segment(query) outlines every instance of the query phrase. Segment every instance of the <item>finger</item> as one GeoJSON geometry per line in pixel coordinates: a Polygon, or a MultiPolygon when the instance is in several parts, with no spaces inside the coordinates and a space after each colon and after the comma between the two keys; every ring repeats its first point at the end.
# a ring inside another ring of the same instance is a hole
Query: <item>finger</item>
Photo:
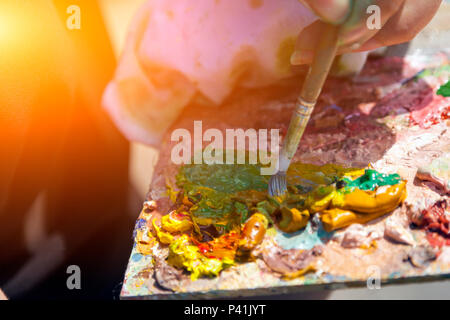
{"type": "Polygon", "coordinates": [[[440,0],[430,0],[425,2],[420,0],[409,0],[404,2],[404,4],[400,10],[393,16],[389,20],[382,29],[372,38],[361,46],[357,51],[365,51],[375,49],[379,47],[397,44],[412,40],[429,22],[433,17],[438,9],[442,1],[440,0]]]}
{"type": "Polygon", "coordinates": [[[339,24],[345,21],[350,14],[351,6],[351,0],[300,0],[304,5],[308,7],[322,20],[329,23],[335,24],[339,24]]]}
{"type": "MultiPolygon", "coordinates": [[[[294,52],[291,56],[290,61],[292,65],[298,65],[307,64],[311,63],[314,55],[315,49],[319,40],[323,35],[326,29],[327,24],[321,21],[316,21],[304,29],[303,29],[297,39],[294,52]]],[[[341,54],[346,52],[350,52],[358,50],[360,46],[359,43],[351,43],[339,47],[337,54],[341,54]]],[[[368,36],[370,36],[366,34],[361,36],[368,36]]],[[[363,42],[367,41],[365,39],[363,42]]]]}
{"type": "Polygon", "coordinates": [[[317,46],[317,41],[320,37],[324,29],[325,24],[321,21],[316,21],[304,29],[303,29],[297,39],[295,46],[295,50],[291,57],[290,61],[292,65],[299,65],[306,64],[311,62],[313,57],[315,47],[317,46]]]}
{"type": "MultiPolygon", "coordinates": [[[[374,5],[379,9],[380,19],[380,27],[381,29],[387,22],[401,7],[404,1],[405,0],[398,0],[394,1],[390,0],[360,0],[355,2],[351,14],[347,20],[342,26],[340,30],[340,46],[351,46],[356,43],[362,44],[379,32],[379,28],[369,29],[368,20],[371,16],[368,10],[370,6],[374,5]]],[[[377,14],[375,11],[373,14],[377,14]]]]}
{"type": "MultiPolygon", "coordinates": [[[[351,15],[341,28],[340,35],[340,46],[338,50],[338,54],[360,50],[360,46],[378,33],[379,29],[370,30],[367,26],[367,7],[374,3],[379,7],[381,12],[380,25],[382,27],[402,4],[403,0],[392,1],[388,0],[357,0],[353,8],[351,15]]],[[[322,35],[324,29],[325,23],[321,21],[316,21],[302,31],[297,39],[294,52],[291,58],[291,64],[298,65],[311,63],[314,53],[315,48],[322,35]]]]}

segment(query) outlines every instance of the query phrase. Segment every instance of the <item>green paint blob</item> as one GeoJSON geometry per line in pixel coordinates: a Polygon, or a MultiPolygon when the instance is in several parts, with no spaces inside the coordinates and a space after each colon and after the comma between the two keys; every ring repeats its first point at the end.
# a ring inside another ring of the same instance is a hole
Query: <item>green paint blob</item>
{"type": "Polygon", "coordinates": [[[197,165],[187,165],[182,167],[177,177],[177,183],[189,182],[193,184],[213,189],[216,191],[229,194],[235,193],[241,191],[250,190],[265,191],[268,187],[268,177],[260,174],[260,166],[256,165],[242,164],[231,165],[225,164],[211,164],[213,165],[201,164],[197,165]]]}
{"type": "MultiPolygon", "coordinates": [[[[237,223],[243,223],[250,214],[257,211],[263,214],[271,221],[271,215],[283,205],[275,198],[269,197],[267,193],[269,176],[260,175],[260,165],[240,164],[229,165],[225,164],[192,164],[181,167],[176,178],[177,186],[182,188],[184,193],[195,205],[189,208],[193,218],[204,219],[204,223],[211,223],[231,226],[237,223]]],[[[347,177],[342,177],[347,172],[351,172],[357,169],[347,169],[334,165],[316,166],[298,163],[293,163],[288,174],[288,181],[291,189],[286,198],[287,206],[303,209],[308,205],[308,194],[312,197],[311,204],[327,196],[331,191],[335,190],[334,183],[340,193],[352,192],[355,187],[364,190],[375,190],[378,186],[393,185],[400,183],[400,176],[396,174],[383,174],[371,169],[366,169],[363,175],[353,180],[347,177]],[[311,183],[297,185],[301,181],[315,181],[315,190],[304,195],[304,189],[299,187],[311,188],[311,183]],[[344,188],[338,187],[339,183],[343,184],[344,188]]]]}
{"type": "Polygon", "coordinates": [[[450,97],[450,81],[449,81],[445,84],[444,84],[438,89],[437,94],[442,96],[445,97],[450,97]]]}
{"type": "Polygon", "coordinates": [[[402,178],[397,174],[386,174],[380,173],[375,170],[371,169],[366,169],[364,175],[361,176],[354,180],[346,178],[342,179],[345,183],[347,188],[351,188],[356,187],[362,190],[367,190],[374,191],[377,187],[389,185],[389,186],[398,184],[402,178]]]}
{"type": "Polygon", "coordinates": [[[236,193],[247,190],[266,191],[268,187],[267,182],[269,177],[260,174],[260,166],[256,165],[242,164],[231,165],[223,164],[194,164],[182,166],[176,178],[177,185],[183,188],[187,196],[197,200],[195,206],[190,209],[194,217],[209,218],[215,221],[220,221],[226,219],[242,222],[248,217],[249,209],[246,204],[234,200],[236,193]]]}

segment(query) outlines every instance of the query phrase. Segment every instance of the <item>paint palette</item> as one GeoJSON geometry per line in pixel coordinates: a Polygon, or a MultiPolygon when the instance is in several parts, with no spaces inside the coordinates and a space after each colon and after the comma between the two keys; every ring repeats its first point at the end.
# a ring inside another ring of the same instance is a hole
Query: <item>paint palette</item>
{"type": "MultiPolygon", "coordinates": [[[[275,244],[277,261],[260,255],[257,259],[224,268],[217,277],[200,277],[194,282],[187,272],[181,272],[165,262],[168,247],[148,245],[152,240],[146,236],[152,225],[152,219],[161,217],[173,210],[173,203],[167,193],[167,182],[174,183],[180,168],[171,162],[171,151],[174,145],[170,140],[170,134],[165,138],[167,142],[161,151],[147,199],[141,212],[135,228],[135,241],[126,272],[121,294],[122,299],[216,298],[295,293],[315,289],[331,289],[349,286],[370,286],[377,282],[388,283],[436,280],[450,277],[450,241],[445,232],[448,228],[449,202],[447,186],[450,140],[447,117],[450,107],[450,99],[436,95],[437,88],[444,80],[441,72],[438,77],[431,72],[425,76],[415,76],[419,70],[428,66],[400,58],[389,57],[369,60],[361,75],[365,80],[350,84],[339,79],[329,79],[315,110],[294,160],[315,165],[336,164],[346,167],[370,167],[388,174],[398,173],[406,183],[407,196],[402,205],[370,222],[355,224],[327,232],[319,219],[311,218],[305,228],[288,234],[277,227],[269,228],[260,247],[261,252],[275,244]],[[314,259],[314,268],[290,278],[275,270],[285,261],[308,258],[306,252],[314,259]],[[416,80],[404,82],[405,77],[416,80]],[[426,97],[427,104],[419,103],[426,97]]],[[[245,90],[236,94],[226,107],[207,109],[199,105],[190,105],[175,127],[194,132],[194,121],[202,120],[203,130],[214,128],[224,132],[228,128],[264,128],[268,129],[279,128],[284,133],[295,104],[297,85],[284,84],[273,88],[245,90]]]]}
{"type": "MultiPolygon", "coordinates": [[[[450,277],[450,270],[449,261],[440,258],[428,264],[426,254],[421,247],[415,249],[401,244],[395,244],[383,239],[379,240],[376,248],[343,248],[338,242],[330,241],[336,234],[327,232],[321,228],[314,230],[310,222],[305,229],[294,233],[275,232],[268,238],[273,238],[284,250],[309,249],[319,245],[325,245],[329,247],[323,253],[317,270],[296,278],[288,280],[276,275],[267,268],[263,261],[249,262],[222,271],[218,277],[210,278],[200,278],[192,282],[188,276],[172,279],[169,272],[167,282],[161,282],[166,287],[170,286],[173,291],[162,289],[157,280],[156,269],[161,267],[155,260],[153,255],[142,255],[135,245],[133,249],[127,271],[121,295],[122,299],[133,299],[137,298],[148,299],[195,298],[237,297],[257,295],[269,295],[293,293],[311,289],[328,289],[341,288],[347,286],[369,286],[377,285],[377,281],[384,283],[411,282],[442,279],[450,277]],[[416,267],[407,259],[415,259],[416,267]]],[[[373,233],[381,225],[384,221],[380,221],[371,227],[373,233]]],[[[448,247],[443,255],[448,259],[448,247]]]]}

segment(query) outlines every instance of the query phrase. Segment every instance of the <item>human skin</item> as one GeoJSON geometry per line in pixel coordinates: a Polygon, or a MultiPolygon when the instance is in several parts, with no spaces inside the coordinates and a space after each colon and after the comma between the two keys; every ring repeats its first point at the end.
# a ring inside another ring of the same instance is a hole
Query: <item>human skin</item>
{"type": "Polygon", "coordinates": [[[340,33],[338,54],[371,50],[381,47],[409,41],[428,24],[438,9],[442,1],[438,0],[362,0],[355,1],[347,0],[300,0],[303,4],[311,9],[320,19],[303,30],[299,35],[296,42],[295,51],[291,57],[291,64],[296,65],[307,64],[311,62],[317,42],[326,23],[340,25],[340,33]],[[365,24],[369,15],[365,12],[370,5],[379,5],[381,16],[381,29],[370,30],[365,24]]]}
{"type": "Polygon", "coordinates": [[[184,1],[146,0],[132,22],[115,75],[106,88],[102,103],[116,124],[128,139],[149,145],[158,146],[164,133],[180,114],[184,107],[198,97],[206,98],[200,102],[205,106],[218,106],[238,87],[263,87],[291,77],[302,69],[291,66],[310,63],[318,40],[326,23],[332,23],[340,26],[339,54],[372,49],[409,40],[427,24],[438,8],[441,0],[316,0],[212,1],[208,0],[184,1]],[[368,30],[366,22],[368,17],[367,8],[374,4],[380,6],[382,30],[368,30]]]}
{"type": "Polygon", "coordinates": [[[0,300],[7,300],[7,297],[6,296],[0,288],[0,300]]]}

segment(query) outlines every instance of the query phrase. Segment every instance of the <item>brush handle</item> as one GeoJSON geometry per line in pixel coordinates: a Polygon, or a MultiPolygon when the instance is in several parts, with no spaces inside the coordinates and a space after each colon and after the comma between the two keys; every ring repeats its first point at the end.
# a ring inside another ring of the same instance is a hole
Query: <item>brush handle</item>
{"type": "Polygon", "coordinates": [[[281,152],[279,166],[279,170],[284,172],[288,169],[290,162],[295,154],[302,136],[323,86],[332,64],[337,51],[338,36],[339,28],[332,25],[328,25],[324,28],[322,37],[316,49],[313,61],[307,74],[300,93],[296,103],[296,107],[291,119],[287,134],[281,152]]]}

